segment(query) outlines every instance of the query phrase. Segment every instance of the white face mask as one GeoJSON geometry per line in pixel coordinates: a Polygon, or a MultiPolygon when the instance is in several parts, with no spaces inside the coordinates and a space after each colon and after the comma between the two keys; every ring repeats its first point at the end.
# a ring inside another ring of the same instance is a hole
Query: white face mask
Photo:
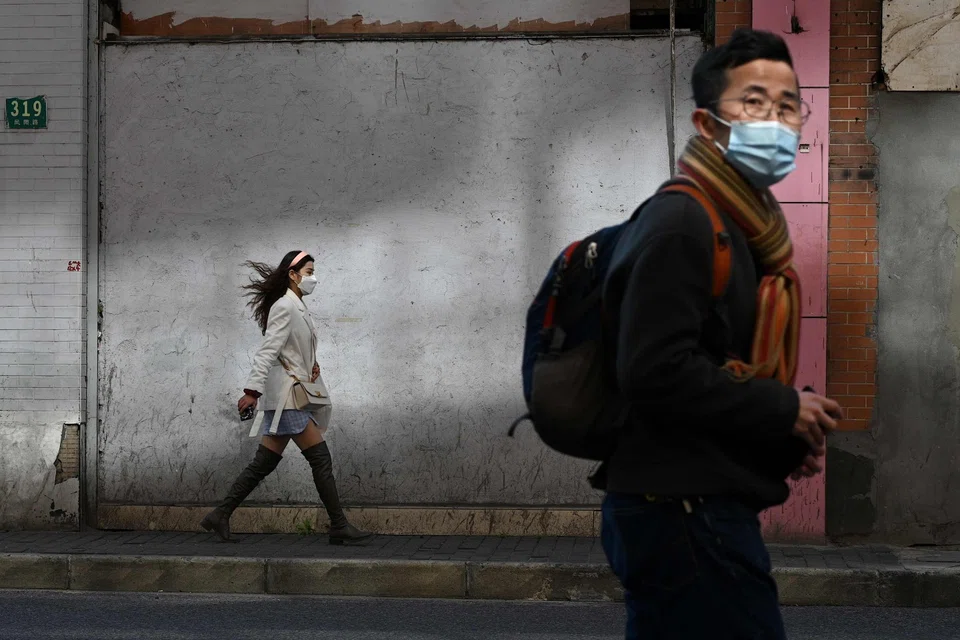
{"type": "Polygon", "coordinates": [[[314,290],[318,282],[315,275],[312,274],[307,276],[302,276],[301,282],[297,285],[302,295],[306,296],[311,294],[314,290]]]}

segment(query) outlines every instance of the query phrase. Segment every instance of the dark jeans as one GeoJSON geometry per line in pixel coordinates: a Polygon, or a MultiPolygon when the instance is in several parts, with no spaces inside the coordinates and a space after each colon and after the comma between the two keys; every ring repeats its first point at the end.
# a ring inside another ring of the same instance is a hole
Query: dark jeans
{"type": "Polygon", "coordinates": [[[736,501],[726,498],[705,499],[703,503],[691,500],[692,514],[679,502],[649,502],[645,496],[609,493],[602,506],[602,543],[611,567],[624,587],[627,612],[626,639],[741,640],[785,640],[776,585],[771,575],[770,559],[762,539],[757,513],[736,501]]]}

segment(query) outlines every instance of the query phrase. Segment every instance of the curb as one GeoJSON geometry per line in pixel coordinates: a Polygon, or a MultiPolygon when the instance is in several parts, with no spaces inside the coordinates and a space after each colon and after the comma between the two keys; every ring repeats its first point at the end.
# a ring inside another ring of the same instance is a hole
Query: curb
{"type": "Polygon", "coordinates": [[[800,606],[855,606],[880,607],[960,607],[960,568],[945,568],[930,570],[900,568],[867,570],[788,568],[775,568],[773,572],[779,588],[781,604],[800,606]]]}
{"type": "MultiPolygon", "coordinates": [[[[131,592],[160,592],[480,599],[547,601],[622,602],[623,594],[620,584],[605,565],[430,561],[230,558],[220,557],[67,555],[0,554],[0,589],[32,589],[131,592]]],[[[890,570],[775,568],[773,573],[780,590],[780,602],[786,606],[960,607],[960,569],[916,570],[897,568],[890,570]]]]}

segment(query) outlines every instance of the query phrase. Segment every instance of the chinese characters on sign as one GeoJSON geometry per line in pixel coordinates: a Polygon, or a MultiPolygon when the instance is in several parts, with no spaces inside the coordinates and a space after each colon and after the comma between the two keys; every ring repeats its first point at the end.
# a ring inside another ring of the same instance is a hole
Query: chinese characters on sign
{"type": "Polygon", "coordinates": [[[67,270],[73,272],[81,271],[81,261],[69,261],[68,264],[67,270]]]}
{"type": "Polygon", "coordinates": [[[29,99],[15,98],[6,98],[5,118],[7,127],[13,129],[47,129],[47,109],[44,95],[29,99]]]}

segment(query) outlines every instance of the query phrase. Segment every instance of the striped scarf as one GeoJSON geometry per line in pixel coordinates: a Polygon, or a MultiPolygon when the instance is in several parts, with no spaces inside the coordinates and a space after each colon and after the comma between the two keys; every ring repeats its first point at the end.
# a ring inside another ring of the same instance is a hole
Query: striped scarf
{"type": "Polygon", "coordinates": [[[800,282],[793,263],[793,249],[785,216],[770,190],[756,191],[729,165],[711,142],[698,136],[691,139],[678,162],[680,172],[695,181],[736,224],[744,233],[751,249],[763,268],[763,274],[758,288],[756,324],[749,363],[736,360],[729,360],[723,367],[739,380],[746,380],[753,377],[774,378],[787,385],[792,385],[796,374],[801,312],[800,282]]]}

